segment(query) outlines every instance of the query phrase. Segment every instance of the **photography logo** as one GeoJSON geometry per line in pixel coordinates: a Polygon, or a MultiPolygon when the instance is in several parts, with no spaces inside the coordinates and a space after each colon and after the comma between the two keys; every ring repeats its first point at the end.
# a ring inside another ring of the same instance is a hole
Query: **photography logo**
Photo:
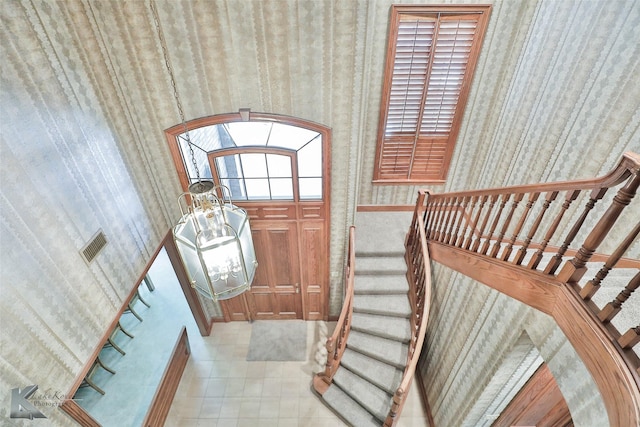
{"type": "Polygon", "coordinates": [[[39,411],[28,399],[30,397],[35,393],[38,388],[38,385],[31,385],[22,389],[16,388],[12,389],[10,418],[24,418],[33,420],[35,418],[46,418],[46,416],[39,411]]]}

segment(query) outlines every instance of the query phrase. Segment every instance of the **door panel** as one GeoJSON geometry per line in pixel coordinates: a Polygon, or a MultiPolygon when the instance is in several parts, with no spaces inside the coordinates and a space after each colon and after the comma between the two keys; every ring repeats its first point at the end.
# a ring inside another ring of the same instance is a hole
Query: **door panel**
{"type": "Polygon", "coordinates": [[[327,287],[324,285],[327,275],[326,268],[327,262],[325,230],[323,221],[304,221],[300,223],[301,233],[300,269],[303,278],[302,283],[302,295],[304,311],[304,318],[308,320],[322,320],[324,316],[325,298],[326,300],[325,291],[327,287]]]}
{"type": "Polygon", "coordinates": [[[226,320],[227,319],[233,321],[249,320],[249,313],[246,299],[244,294],[235,297],[227,300],[221,301],[221,307],[223,311],[226,320]]]}
{"type": "Polygon", "coordinates": [[[267,221],[256,221],[251,224],[258,263],[255,278],[250,291],[246,295],[252,319],[290,319],[303,318],[301,297],[299,291],[300,275],[298,257],[298,244],[297,227],[295,222],[286,222],[278,223],[267,221]]]}

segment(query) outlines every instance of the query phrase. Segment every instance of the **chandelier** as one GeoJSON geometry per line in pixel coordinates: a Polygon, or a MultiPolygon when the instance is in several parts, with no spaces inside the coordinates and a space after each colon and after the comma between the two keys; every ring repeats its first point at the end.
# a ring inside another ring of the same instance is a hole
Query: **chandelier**
{"type": "Polygon", "coordinates": [[[188,191],[179,196],[178,202],[182,216],[173,229],[174,240],[192,286],[204,296],[215,301],[232,298],[249,289],[254,278],[257,262],[247,212],[231,203],[231,193],[227,187],[215,184],[211,181],[201,179],[183,111],[155,5],[151,0],[150,5],[182,125],[184,138],[190,150],[191,159],[196,175],[196,181],[189,186],[188,191]]]}
{"type": "Polygon", "coordinates": [[[183,194],[178,198],[182,216],[180,220],[173,230],[175,242],[193,287],[203,295],[214,300],[221,300],[234,297],[249,289],[254,277],[257,264],[247,212],[232,204],[229,196],[228,200],[223,196],[230,193],[227,187],[216,185],[211,181],[198,181],[189,186],[189,192],[183,194]]]}

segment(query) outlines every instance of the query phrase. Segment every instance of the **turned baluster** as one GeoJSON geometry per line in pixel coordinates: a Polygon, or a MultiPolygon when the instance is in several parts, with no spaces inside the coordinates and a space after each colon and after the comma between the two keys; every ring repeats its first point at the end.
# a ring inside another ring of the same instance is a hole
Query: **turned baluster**
{"type": "Polygon", "coordinates": [[[515,265],[520,265],[526,255],[527,250],[541,223],[547,211],[551,204],[556,198],[558,193],[557,191],[553,191],[548,193],[547,194],[541,210],[529,231],[522,246],[519,250],[514,260],[515,265]]]}
{"type": "Polygon", "coordinates": [[[575,257],[565,264],[558,276],[558,279],[566,283],[579,281],[586,270],[585,266],[597,248],[607,235],[619,217],[623,210],[631,201],[640,185],[640,171],[636,171],[628,180],[625,186],[618,191],[609,207],[585,240],[575,257]]]}
{"type": "Polygon", "coordinates": [[[464,213],[465,219],[465,223],[463,228],[460,233],[456,242],[455,241],[455,246],[461,248],[463,244],[465,239],[465,235],[470,225],[470,219],[475,208],[479,200],[479,197],[475,196],[470,198],[470,207],[468,211],[465,209],[464,213]]]}
{"type": "Polygon", "coordinates": [[[436,228],[438,228],[438,217],[440,214],[440,207],[442,206],[443,200],[442,198],[437,198],[431,206],[431,211],[432,209],[431,215],[429,219],[429,232],[426,236],[428,240],[432,239],[436,232],[436,228]]]}
{"type": "Polygon", "coordinates": [[[443,231],[442,239],[440,241],[446,244],[450,238],[452,229],[455,223],[457,213],[457,209],[462,199],[455,196],[450,204],[449,209],[445,223],[445,227],[443,231]]]}
{"type": "Polygon", "coordinates": [[[495,215],[490,229],[486,237],[482,247],[479,253],[486,255],[489,248],[491,239],[500,220],[501,215],[504,208],[508,202],[512,194],[503,194],[501,203],[499,205],[498,210],[495,215]]]}
{"type": "Polygon", "coordinates": [[[443,202],[438,220],[437,221],[437,228],[433,240],[440,241],[440,239],[446,226],[446,222],[450,213],[449,207],[450,199],[445,197],[443,198],[443,202]]]}
{"type": "Polygon", "coordinates": [[[623,241],[609,258],[593,279],[588,282],[580,292],[580,296],[584,299],[590,299],[597,292],[601,285],[602,280],[604,280],[610,271],[615,265],[630,246],[640,233],[640,223],[639,221],[631,232],[623,241]]]}
{"type": "Polygon", "coordinates": [[[518,223],[515,228],[512,237],[504,251],[502,256],[502,260],[507,261],[511,254],[514,245],[521,230],[530,212],[532,207],[538,199],[540,193],[536,192],[537,193],[530,193],[528,201],[518,223]]]}
{"type": "Polygon", "coordinates": [[[435,207],[438,199],[433,196],[430,196],[427,201],[425,211],[424,217],[425,229],[425,236],[428,238],[431,232],[433,225],[434,221],[435,207]]]}
{"type": "Polygon", "coordinates": [[[615,299],[607,304],[598,314],[598,318],[603,322],[610,322],[621,310],[623,304],[640,285],[640,272],[638,272],[621,292],[617,295],[615,299]]]}
{"type": "Polygon", "coordinates": [[[474,235],[477,231],[477,224],[479,220],[481,213],[488,198],[486,195],[481,197],[479,205],[476,213],[470,225],[470,231],[466,241],[464,245],[464,249],[469,249],[471,245],[474,235]]]}
{"type": "MultiPolygon", "coordinates": [[[[640,342],[640,325],[629,329],[626,333],[621,336],[618,340],[619,345],[624,349],[629,349],[636,345],[640,342]]],[[[639,373],[640,372],[640,368],[638,368],[639,373]]]]}
{"type": "Polygon", "coordinates": [[[595,205],[597,201],[601,199],[609,188],[599,188],[593,190],[587,203],[584,210],[567,235],[563,243],[557,252],[547,265],[544,271],[547,274],[554,274],[557,269],[561,264],[563,256],[584,223],[588,215],[595,205]]]}
{"type": "Polygon", "coordinates": [[[530,269],[536,269],[542,259],[545,250],[549,242],[555,233],[564,215],[573,201],[577,198],[580,193],[580,190],[573,190],[566,193],[565,201],[561,207],[561,209],[554,220],[552,224],[547,231],[539,249],[536,252],[530,261],[527,267],[530,269]]]}
{"type": "Polygon", "coordinates": [[[470,199],[468,196],[463,198],[458,205],[457,214],[457,220],[453,231],[449,237],[446,242],[448,244],[455,245],[458,239],[458,234],[463,219],[465,215],[467,205],[470,199]],[[453,242],[451,241],[453,238],[453,242]]]}
{"type": "MultiPolygon", "coordinates": [[[[425,193],[419,190],[417,200],[416,207],[412,216],[412,220],[410,226],[409,231],[405,240],[405,247],[412,247],[412,241],[415,237],[416,232],[418,225],[418,217],[421,213],[421,209],[423,208],[425,200],[425,193]]],[[[426,216],[426,210],[424,214],[426,216]]]]}
{"type": "Polygon", "coordinates": [[[442,223],[446,210],[447,199],[444,197],[442,197],[439,204],[434,226],[434,232],[431,237],[433,240],[437,240],[438,235],[439,236],[442,223]]]}
{"type": "Polygon", "coordinates": [[[483,220],[478,232],[478,238],[475,240],[471,250],[476,253],[480,245],[481,240],[490,217],[493,211],[494,207],[499,195],[492,195],[489,201],[489,205],[487,211],[484,216],[483,220]]]}
{"type": "Polygon", "coordinates": [[[490,255],[492,258],[496,258],[501,246],[502,241],[507,231],[514,213],[520,201],[523,199],[524,195],[523,192],[515,195],[509,212],[498,235],[496,240],[493,245],[490,255]]]}

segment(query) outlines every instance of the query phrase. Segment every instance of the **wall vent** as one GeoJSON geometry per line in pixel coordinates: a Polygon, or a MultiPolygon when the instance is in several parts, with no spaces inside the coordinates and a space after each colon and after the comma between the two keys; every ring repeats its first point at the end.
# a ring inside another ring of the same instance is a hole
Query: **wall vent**
{"type": "Polygon", "coordinates": [[[106,246],[107,242],[106,238],[101,228],[80,251],[84,259],[87,263],[91,263],[104,247],[106,246]]]}

